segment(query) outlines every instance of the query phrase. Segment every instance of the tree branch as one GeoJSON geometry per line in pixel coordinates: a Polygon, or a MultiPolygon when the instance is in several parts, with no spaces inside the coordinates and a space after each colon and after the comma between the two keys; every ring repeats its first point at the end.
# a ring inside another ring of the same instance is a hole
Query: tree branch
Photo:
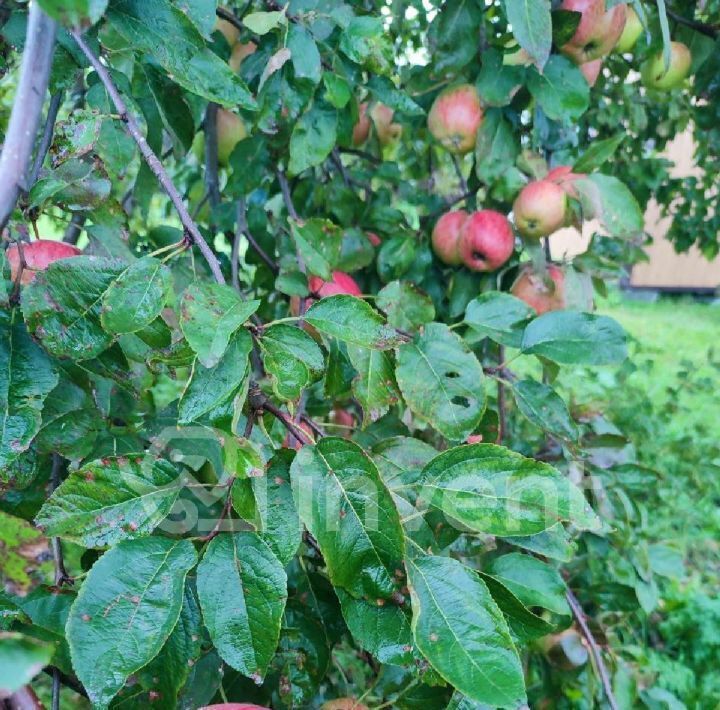
{"type": "Polygon", "coordinates": [[[715,39],[720,35],[720,27],[685,17],[674,11],[667,8],[666,14],[672,19],[680,24],[684,25],[710,38],[715,39]]]}
{"type": "Polygon", "coordinates": [[[27,171],[35,141],[48,84],[54,49],[56,25],[40,8],[38,2],[30,4],[25,47],[22,59],[19,81],[0,159],[0,233],[4,229],[16,204],[20,191],[27,188],[27,171]]]}
{"type": "Polygon", "coordinates": [[[64,93],[61,89],[53,94],[49,105],[42,137],[38,147],[33,165],[28,180],[28,187],[30,188],[34,185],[38,178],[39,173],[53,139],[55,123],[63,99],[64,93]]]}
{"type": "Polygon", "coordinates": [[[232,12],[226,9],[221,7],[216,7],[216,16],[224,20],[233,25],[237,30],[243,31],[245,28],[241,20],[232,12]]]}
{"type": "Polygon", "coordinates": [[[284,202],[289,215],[294,220],[298,220],[299,218],[293,202],[287,178],[282,170],[277,170],[277,177],[281,190],[284,202]]]}
{"type": "Polygon", "coordinates": [[[225,285],[225,280],[218,260],[189,214],[180,194],[163,166],[143,135],[135,118],[128,110],[126,105],[114,84],[107,69],[94,54],[79,32],[71,30],[72,36],[95,70],[109,95],[129,133],[136,143],[149,168],[153,172],[173,204],[188,235],[199,249],[209,266],[217,283],[225,285]]]}
{"type": "Polygon", "coordinates": [[[455,154],[451,154],[451,157],[455,171],[459,181],[461,190],[464,194],[468,193],[468,186],[467,181],[464,176],[462,170],[462,166],[461,166],[458,158],[455,154]]]}
{"type": "Polygon", "coordinates": [[[77,244],[79,237],[82,232],[83,226],[86,220],[86,216],[82,213],[76,211],[72,216],[71,220],[66,229],[63,238],[63,242],[71,244],[77,244]]]}
{"type": "Polygon", "coordinates": [[[244,197],[238,200],[237,205],[237,225],[235,239],[233,246],[233,266],[237,271],[237,251],[239,248],[239,237],[244,236],[261,259],[275,275],[278,273],[279,269],[276,263],[265,251],[250,232],[246,216],[246,202],[244,197]]]}
{"type": "Polygon", "coordinates": [[[248,395],[248,401],[251,407],[255,412],[266,411],[278,419],[291,434],[303,444],[310,445],[314,443],[305,431],[293,421],[291,417],[276,406],[263,394],[259,388],[253,386],[248,395]]]}
{"type": "Polygon", "coordinates": [[[568,587],[566,596],[572,612],[581,630],[582,634],[589,646],[594,659],[607,700],[611,710],[618,710],[617,702],[614,696],[608,672],[602,657],[601,651],[587,623],[587,618],[583,609],[579,601],[573,592],[568,587]]]}
{"type": "Polygon", "coordinates": [[[340,152],[356,156],[362,158],[367,161],[375,165],[379,165],[383,161],[377,157],[369,152],[360,149],[350,148],[340,148],[339,150],[340,152]]]}

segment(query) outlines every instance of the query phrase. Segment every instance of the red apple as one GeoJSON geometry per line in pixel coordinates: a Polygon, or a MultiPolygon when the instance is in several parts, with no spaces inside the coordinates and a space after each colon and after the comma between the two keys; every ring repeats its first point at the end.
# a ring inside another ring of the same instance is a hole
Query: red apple
{"type": "Polygon", "coordinates": [[[368,106],[368,102],[362,102],[358,108],[358,120],[353,129],[352,141],[353,145],[358,146],[362,145],[368,138],[371,126],[370,118],[367,113],[368,106]]]}
{"type": "Polygon", "coordinates": [[[563,0],[560,9],[582,13],[580,22],[572,38],[560,48],[561,52],[580,65],[600,58],[608,54],[614,47],[618,41],[624,29],[626,18],[626,4],[619,4],[606,11],[605,0],[563,0]]]}
{"type": "Polygon", "coordinates": [[[376,247],[380,246],[382,242],[380,236],[373,232],[367,232],[366,234],[368,239],[373,246],[376,247]]]}
{"type": "Polygon", "coordinates": [[[579,195],[575,186],[576,179],[584,178],[586,174],[572,173],[572,166],[557,166],[548,172],[545,179],[555,183],[561,187],[570,198],[579,199],[579,195]]]}
{"type": "Polygon", "coordinates": [[[401,124],[393,123],[394,110],[381,103],[376,103],[370,111],[371,116],[379,142],[383,146],[389,145],[400,138],[403,129],[401,124]]]}
{"type": "Polygon", "coordinates": [[[30,243],[23,243],[21,248],[16,244],[10,245],[5,253],[11,269],[11,280],[15,281],[21,267],[21,258],[20,249],[22,249],[22,256],[25,265],[20,278],[20,283],[25,285],[35,280],[36,272],[44,270],[52,263],[59,260],[76,256],[82,253],[76,246],[62,242],[41,239],[30,243]]]}
{"type": "Polygon", "coordinates": [[[463,224],[468,217],[468,213],[462,210],[448,212],[441,216],[434,227],[431,238],[433,249],[437,256],[443,263],[454,266],[461,264],[462,260],[459,249],[460,234],[460,230],[463,224]]]}
{"type": "Polygon", "coordinates": [[[332,274],[332,280],[328,282],[317,276],[311,276],[309,280],[309,289],[311,293],[321,298],[333,295],[343,294],[347,294],[355,296],[361,296],[362,292],[356,281],[349,274],[339,271],[334,271],[332,274]]]}
{"type": "Polygon", "coordinates": [[[603,58],[583,63],[579,67],[589,86],[593,87],[596,83],[602,69],[603,58]]]}
{"type": "Polygon", "coordinates": [[[494,271],[507,262],[514,250],[514,236],[512,228],[505,215],[493,210],[482,210],[473,213],[464,221],[460,230],[459,251],[462,261],[469,269],[479,272],[494,271]]]}
{"type": "Polygon", "coordinates": [[[520,234],[525,238],[538,239],[549,235],[564,225],[568,204],[566,192],[561,186],[547,179],[530,182],[522,190],[514,202],[513,209],[515,223],[520,234]]]}
{"type": "Polygon", "coordinates": [[[346,698],[340,698],[328,701],[321,706],[321,710],[369,710],[367,706],[352,698],[344,697],[346,698]]]}
{"type": "Polygon", "coordinates": [[[535,272],[530,265],[523,268],[511,289],[512,294],[526,303],[540,315],[547,312],[565,308],[565,278],[563,270],[556,265],[548,264],[545,275],[535,272]]]}
{"type": "Polygon", "coordinates": [[[440,93],[433,103],[428,118],[428,128],[431,134],[450,152],[458,154],[464,154],[474,150],[477,132],[483,120],[484,114],[479,95],[475,87],[469,84],[464,84],[459,86],[449,88],[440,93]]]}

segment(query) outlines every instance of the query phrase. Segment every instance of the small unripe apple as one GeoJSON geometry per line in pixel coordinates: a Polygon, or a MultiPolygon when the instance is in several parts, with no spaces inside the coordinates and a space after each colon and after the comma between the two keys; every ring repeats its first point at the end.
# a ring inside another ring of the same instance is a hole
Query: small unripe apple
{"type": "Polygon", "coordinates": [[[469,270],[480,272],[494,271],[507,262],[514,250],[514,236],[512,228],[505,215],[493,210],[482,210],[473,213],[464,221],[460,230],[459,251],[462,261],[469,270]]]}
{"type": "Polygon", "coordinates": [[[561,52],[580,65],[600,58],[608,54],[617,43],[623,31],[626,19],[626,5],[620,4],[606,10],[605,0],[563,0],[560,9],[582,13],[580,22],[572,38],[560,48],[561,52]]]}
{"type": "Polygon", "coordinates": [[[16,244],[10,245],[6,251],[6,256],[11,269],[11,281],[15,281],[21,268],[22,259],[25,265],[20,276],[20,284],[25,285],[31,283],[35,278],[38,271],[45,270],[52,262],[77,256],[83,253],[76,246],[62,242],[41,239],[28,243],[23,243],[21,248],[16,244]]]}
{"type": "Polygon", "coordinates": [[[602,69],[603,58],[584,63],[578,66],[589,86],[593,87],[596,83],[602,69]]]}
{"type": "Polygon", "coordinates": [[[474,150],[477,132],[482,123],[484,114],[479,95],[475,87],[469,84],[464,84],[459,86],[449,88],[440,93],[434,102],[428,116],[428,128],[431,134],[449,151],[456,154],[464,154],[474,150]]]}
{"type": "Polygon", "coordinates": [[[231,55],[228,61],[228,64],[235,73],[239,72],[241,64],[246,57],[254,53],[258,47],[254,42],[250,41],[246,43],[237,42],[233,47],[231,55]]]}
{"type": "Polygon", "coordinates": [[[565,308],[565,278],[563,270],[556,265],[548,264],[545,274],[538,273],[529,265],[523,268],[511,288],[511,293],[536,311],[538,315],[548,312],[565,308]]]}
{"type": "Polygon", "coordinates": [[[221,165],[227,166],[229,161],[230,156],[237,143],[247,137],[247,131],[244,123],[239,116],[225,109],[219,108],[217,114],[217,131],[218,153],[218,160],[221,165]]]}
{"type": "Polygon", "coordinates": [[[368,106],[368,102],[362,102],[358,108],[358,120],[353,129],[352,142],[354,146],[361,146],[368,138],[371,126],[371,122],[367,112],[368,106]]]}
{"type": "Polygon", "coordinates": [[[457,210],[448,212],[441,216],[438,220],[433,230],[431,238],[432,246],[435,253],[442,262],[452,266],[456,266],[462,263],[459,247],[460,235],[460,230],[463,224],[468,217],[468,213],[463,210],[457,210]]]}
{"type": "Polygon", "coordinates": [[[641,21],[637,13],[634,8],[628,5],[626,12],[626,19],[625,26],[619,40],[615,46],[614,51],[620,53],[630,52],[632,50],[644,29],[641,21]]]}
{"type": "Polygon", "coordinates": [[[691,52],[687,46],[680,42],[672,41],[669,67],[666,72],[662,51],[645,61],[641,68],[641,77],[644,85],[649,88],[667,91],[680,86],[690,73],[692,58],[691,52]]]}
{"type": "Polygon", "coordinates": [[[233,46],[237,41],[239,37],[240,31],[234,24],[221,18],[217,18],[214,29],[214,31],[218,31],[222,33],[229,46],[233,46]]]}
{"type": "Polygon", "coordinates": [[[530,182],[521,191],[514,203],[513,208],[515,223],[520,234],[525,238],[536,239],[550,235],[564,224],[568,204],[566,193],[561,186],[546,179],[530,182]]]}
{"type": "Polygon", "coordinates": [[[579,195],[574,181],[585,177],[585,174],[577,173],[572,173],[572,166],[557,166],[549,171],[544,179],[555,183],[561,187],[570,198],[579,199],[579,195]]]}
{"type": "Polygon", "coordinates": [[[352,698],[344,697],[346,698],[340,698],[328,701],[321,706],[321,710],[369,710],[366,705],[352,698]]]}
{"type": "Polygon", "coordinates": [[[372,108],[370,113],[379,142],[383,146],[389,145],[399,139],[402,134],[402,125],[397,123],[393,123],[394,110],[387,106],[381,103],[377,103],[372,108]]]}

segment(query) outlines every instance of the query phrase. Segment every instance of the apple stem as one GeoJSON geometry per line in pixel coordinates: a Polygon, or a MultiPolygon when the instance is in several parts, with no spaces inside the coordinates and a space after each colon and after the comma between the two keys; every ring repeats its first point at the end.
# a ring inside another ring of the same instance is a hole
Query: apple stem
{"type": "Polygon", "coordinates": [[[187,233],[202,254],[218,284],[226,284],[219,261],[197,227],[184,204],[181,196],[159,159],[146,140],[135,117],[129,112],[125,103],[113,82],[107,69],[95,55],[77,30],[71,30],[71,35],[98,75],[112,101],[120,115],[126,129],[137,145],[148,166],[158,180],[173,204],[187,233]]]}

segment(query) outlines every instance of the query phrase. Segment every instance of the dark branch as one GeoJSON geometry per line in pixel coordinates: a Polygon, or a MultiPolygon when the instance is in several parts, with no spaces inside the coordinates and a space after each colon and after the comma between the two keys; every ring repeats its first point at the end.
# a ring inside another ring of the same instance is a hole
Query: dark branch
{"type": "Polygon", "coordinates": [[[82,231],[86,218],[85,214],[79,212],[75,212],[72,217],[71,220],[66,229],[63,238],[63,242],[71,244],[76,244],[82,231]]]}
{"type": "Polygon", "coordinates": [[[209,266],[217,283],[224,284],[225,280],[218,260],[189,214],[183,202],[182,198],[165,169],[143,135],[135,118],[128,110],[126,105],[114,84],[107,69],[94,54],[78,31],[72,30],[72,36],[95,70],[106,89],[128,132],[136,143],[149,168],[153,172],[173,204],[188,235],[199,249],[209,266]]]}
{"type": "Polygon", "coordinates": [[[275,405],[263,394],[259,388],[255,387],[250,390],[248,397],[248,401],[253,410],[258,413],[266,411],[280,421],[290,434],[303,444],[310,445],[314,443],[305,431],[294,422],[290,416],[275,405]]]}
{"type": "Polygon", "coordinates": [[[289,185],[286,177],[283,171],[277,170],[277,176],[284,202],[289,215],[294,220],[299,220],[298,214],[293,203],[289,185]]]}
{"type": "Polygon", "coordinates": [[[666,14],[672,19],[680,24],[684,25],[710,38],[715,39],[720,35],[720,27],[685,17],[674,11],[667,9],[666,14]]]}
{"type": "Polygon", "coordinates": [[[33,165],[28,180],[28,187],[30,188],[34,185],[38,178],[39,173],[53,139],[55,123],[64,95],[64,91],[58,91],[53,94],[49,105],[42,137],[38,147],[33,165]]]}
{"type": "Polygon", "coordinates": [[[375,165],[379,164],[383,161],[376,156],[366,151],[360,149],[348,148],[339,148],[340,152],[343,153],[353,155],[362,158],[367,161],[375,165]]]}
{"type": "Polygon", "coordinates": [[[236,249],[239,248],[239,237],[244,236],[261,259],[275,275],[279,272],[279,268],[275,262],[265,251],[250,232],[246,216],[246,203],[244,198],[239,198],[237,205],[237,220],[236,237],[233,246],[233,265],[237,269],[237,256],[236,249]]]}
{"type": "Polygon", "coordinates": [[[608,672],[603,659],[601,651],[587,623],[587,618],[577,598],[572,591],[568,588],[566,596],[572,612],[581,630],[582,634],[589,646],[594,659],[607,700],[611,710],[618,710],[617,702],[614,696],[608,672]]]}
{"type": "Polygon", "coordinates": [[[351,181],[345,167],[342,162],[338,149],[334,147],[331,153],[331,160],[339,172],[342,178],[345,185],[349,187],[351,183],[351,181]]]}
{"type": "Polygon", "coordinates": [[[4,229],[16,204],[20,191],[27,189],[27,171],[35,141],[48,84],[54,48],[56,25],[41,9],[38,2],[30,4],[25,49],[23,54],[18,85],[0,159],[0,232],[4,229]]]}
{"type": "Polygon", "coordinates": [[[245,29],[243,24],[241,20],[232,12],[226,9],[221,7],[216,7],[216,16],[230,23],[237,29],[241,31],[245,29]]]}
{"type": "MultiPolygon", "coordinates": [[[[53,554],[55,565],[55,573],[54,578],[56,587],[64,584],[72,582],[72,578],[68,575],[64,565],[63,551],[59,537],[52,537],[51,540],[53,554]]],[[[60,484],[63,465],[63,459],[58,453],[52,453],[52,465],[50,479],[50,492],[52,493],[60,484]]]]}

